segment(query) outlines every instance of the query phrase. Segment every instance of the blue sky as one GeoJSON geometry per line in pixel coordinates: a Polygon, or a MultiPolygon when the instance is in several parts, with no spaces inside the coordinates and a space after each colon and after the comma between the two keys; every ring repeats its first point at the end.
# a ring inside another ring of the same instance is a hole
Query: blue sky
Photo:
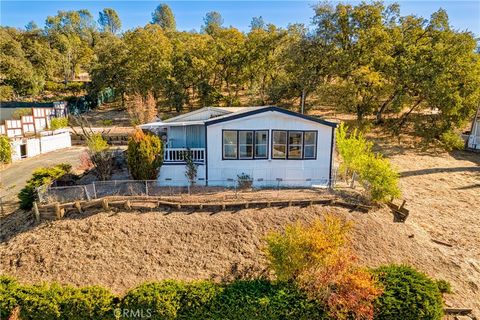
{"type": "MultiPolygon", "coordinates": [[[[199,30],[206,12],[213,11],[218,11],[222,14],[226,26],[232,25],[246,32],[253,16],[262,16],[266,22],[284,27],[291,23],[302,23],[309,24],[313,15],[312,6],[317,2],[309,1],[165,1],[172,9],[175,15],[178,29],[183,30],[199,30]]],[[[43,27],[45,19],[48,15],[53,15],[59,10],[69,10],[88,9],[97,19],[99,11],[106,7],[114,8],[118,13],[122,21],[123,30],[145,25],[151,18],[151,13],[161,1],[19,1],[9,1],[1,0],[0,24],[4,26],[23,27],[31,20],[43,27]]],[[[400,2],[402,15],[413,14],[427,18],[434,12],[440,8],[446,9],[449,15],[451,23],[455,29],[471,31],[480,37],[480,0],[462,1],[417,1],[405,0],[400,2]]]]}

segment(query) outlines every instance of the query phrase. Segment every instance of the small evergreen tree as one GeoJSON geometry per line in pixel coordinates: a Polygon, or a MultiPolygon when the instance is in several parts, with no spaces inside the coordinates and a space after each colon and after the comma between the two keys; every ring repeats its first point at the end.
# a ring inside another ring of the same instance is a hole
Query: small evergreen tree
{"type": "Polygon", "coordinates": [[[133,134],[128,144],[127,155],[127,161],[130,172],[133,178],[139,180],[152,180],[157,179],[158,173],[163,161],[163,145],[159,137],[151,134],[145,134],[141,129],[137,129],[133,134]]]}
{"type": "Polygon", "coordinates": [[[186,149],[188,150],[184,152],[184,160],[186,164],[186,168],[185,175],[187,178],[189,182],[190,186],[192,186],[195,184],[197,177],[198,167],[196,163],[195,165],[190,149],[186,149]]]}

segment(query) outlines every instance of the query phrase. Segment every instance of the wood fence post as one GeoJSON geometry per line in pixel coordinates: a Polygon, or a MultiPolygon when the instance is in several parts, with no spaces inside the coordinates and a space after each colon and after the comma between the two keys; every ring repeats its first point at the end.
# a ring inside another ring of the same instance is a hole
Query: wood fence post
{"type": "Polygon", "coordinates": [[[92,182],[92,185],[94,194],[94,198],[97,199],[97,195],[95,182],[92,182]]]}
{"type": "Polygon", "coordinates": [[[78,213],[83,213],[81,206],[80,201],[75,201],[75,208],[77,209],[78,213]]]}
{"type": "Polygon", "coordinates": [[[109,206],[108,201],[105,197],[102,201],[102,207],[104,211],[108,211],[109,210],[109,206]]]}
{"type": "Polygon", "coordinates": [[[59,206],[61,205],[57,202],[55,205],[55,214],[57,218],[58,219],[62,219],[63,217],[64,209],[59,206]]]}
{"type": "Polygon", "coordinates": [[[40,215],[38,207],[36,200],[34,203],[33,201],[33,211],[35,218],[36,222],[39,222],[40,220],[40,215]]]}

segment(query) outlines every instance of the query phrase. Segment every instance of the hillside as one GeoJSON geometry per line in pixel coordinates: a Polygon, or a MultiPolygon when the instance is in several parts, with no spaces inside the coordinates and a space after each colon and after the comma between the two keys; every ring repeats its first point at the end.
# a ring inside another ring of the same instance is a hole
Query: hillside
{"type": "Polygon", "coordinates": [[[391,212],[385,208],[364,214],[337,208],[314,206],[305,208],[263,209],[246,209],[234,213],[222,212],[212,215],[205,213],[190,214],[157,212],[145,213],[101,213],[42,224],[11,235],[8,241],[0,244],[0,268],[2,273],[10,274],[25,282],[56,281],[78,285],[100,284],[120,293],[144,281],[171,278],[188,280],[212,278],[217,279],[263,273],[264,268],[261,250],[263,237],[268,230],[282,227],[286,223],[297,220],[308,221],[331,211],[355,222],[354,245],[362,262],[370,266],[388,263],[407,263],[413,265],[434,277],[450,281],[455,292],[447,297],[447,305],[457,307],[473,307],[479,316],[480,304],[480,240],[478,236],[478,200],[480,176],[480,156],[473,154],[463,153],[432,155],[422,155],[406,150],[397,150],[391,154],[391,159],[401,172],[401,186],[411,215],[405,224],[393,223],[391,212]],[[450,247],[431,242],[432,238],[449,243],[450,247]]]}

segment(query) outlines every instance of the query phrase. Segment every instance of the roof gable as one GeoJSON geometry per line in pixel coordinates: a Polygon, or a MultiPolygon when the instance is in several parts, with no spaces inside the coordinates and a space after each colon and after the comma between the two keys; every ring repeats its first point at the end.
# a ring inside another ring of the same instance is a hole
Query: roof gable
{"type": "Polygon", "coordinates": [[[267,106],[267,107],[251,110],[244,112],[229,114],[216,118],[205,121],[205,125],[210,125],[214,124],[233,120],[253,115],[268,112],[276,112],[299,118],[329,126],[335,128],[338,124],[326,120],[302,114],[281,108],[274,106],[267,106]]]}
{"type": "Polygon", "coordinates": [[[163,121],[165,123],[185,121],[192,121],[207,120],[213,117],[225,115],[231,113],[231,111],[227,111],[219,108],[211,107],[203,107],[203,108],[183,114],[167,119],[163,121]]]}

